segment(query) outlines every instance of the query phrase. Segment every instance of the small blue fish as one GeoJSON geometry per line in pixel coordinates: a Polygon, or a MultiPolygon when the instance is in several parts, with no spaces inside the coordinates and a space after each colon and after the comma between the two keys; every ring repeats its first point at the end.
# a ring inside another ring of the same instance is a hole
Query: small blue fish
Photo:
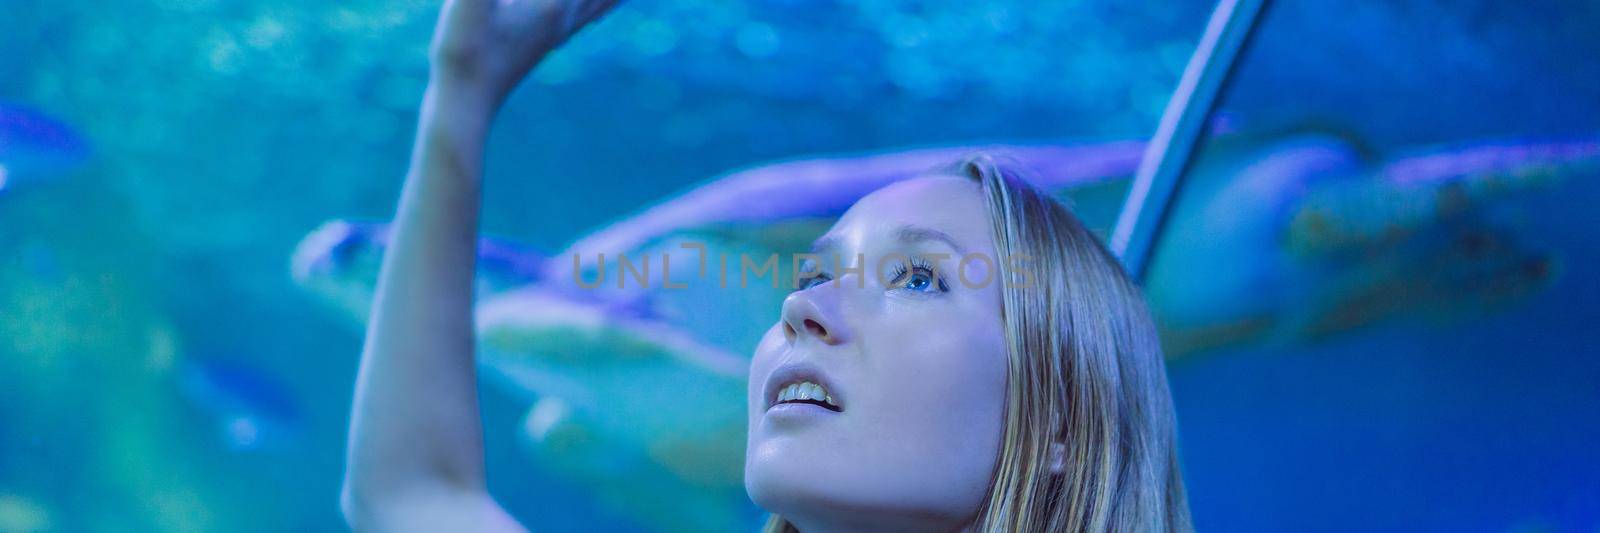
{"type": "Polygon", "coordinates": [[[178,368],[177,383],[180,394],[188,403],[215,421],[220,438],[230,450],[244,452],[260,450],[280,445],[297,437],[302,431],[303,413],[284,384],[260,369],[237,362],[213,359],[184,361],[178,368]]]}
{"type": "Polygon", "coordinates": [[[22,183],[45,180],[71,171],[87,160],[90,152],[88,143],[69,126],[34,110],[12,104],[0,103],[0,192],[22,183]]]}
{"type": "MultiPolygon", "coordinates": [[[[391,230],[389,223],[339,219],[328,221],[302,239],[295,249],[291,262],[291,275],[296,283],[326,297],[331,302],[364,320],[373,295],[383,255],[389,244],[391,230]]],[[[495,238],[481,237],[478,244],[476,284],[480,298],[536,282],[545,268],[546,259],[543,255],[523,245],[495,238]]]]}

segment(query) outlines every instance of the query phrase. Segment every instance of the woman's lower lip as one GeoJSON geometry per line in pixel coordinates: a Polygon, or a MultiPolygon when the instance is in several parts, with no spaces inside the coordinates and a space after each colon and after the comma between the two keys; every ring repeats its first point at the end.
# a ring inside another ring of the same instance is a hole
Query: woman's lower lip
{"type": "Polygon", "coordinates": [[[840,413],[815,404],[791,402],[775,404],[766,411],[765,416],[776,421],[801,421],[809,419],[820,418],[841,414],[840,413]]]}

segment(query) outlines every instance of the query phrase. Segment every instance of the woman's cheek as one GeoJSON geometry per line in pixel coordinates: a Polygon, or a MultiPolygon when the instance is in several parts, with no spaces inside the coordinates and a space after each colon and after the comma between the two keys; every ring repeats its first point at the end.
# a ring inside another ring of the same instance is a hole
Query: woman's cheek
{"type": "Polygon", "coordinates": [[[770,373],[783,348],[784,340],[780,325],[774,324],[766,333],[758,344],[752,357],[747,384],[747,397],[751,411],[752,420],[759,411],[759,404],[764,403],[762,388],[764,384],[765,377],[770,373]]]}

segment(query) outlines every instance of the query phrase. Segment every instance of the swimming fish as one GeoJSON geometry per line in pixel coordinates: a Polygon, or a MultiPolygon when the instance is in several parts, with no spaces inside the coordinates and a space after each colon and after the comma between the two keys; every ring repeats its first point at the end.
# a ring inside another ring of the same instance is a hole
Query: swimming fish
{"type": "Polygon", "coordinates": [[[1551,252],[1527,248],[1512,229],[1496,223],[1490,209],[1513,208],[1520,193],[1557,188],[1566,180],[1592,176],[1600,169],[1600,138],[1489,140],[1404,152],[1386,161],[1361,154],[1350,140],[1325,135],[1284,139],[1228,161],[1202,161],[1193,172],[1153,258],[1146,289],[1154,311],[1162,320],[1166,350],[1173,356],[1240,342],[1307,342],[1390,318],[1419,317],[1461,319],[1504,307],[1549,286],[1560,272],[1559,258],[1551,252]]]}
{"type": "MultiPolygon", "coordinates": [[[[293,252],[290,268],[293,280],[335,307],[363,321],[368,313],[383,253],[389,242],[389,223],[353,220],[332,220],[323,224],[302,239],[293,252]]],[[[489,237],[481,237],[478,244],[477,272],[475,280],[480,297],[538,281],[546,259],[536,251],[516,243],[489,237]]]]}
{"type": "Polygon", "coordinates": [[[583,482],[602,501],[665,531],[702,531],[748,529],[748,516],[742,481],[746,357],[705,343],[673,326],[658,321],[617,316],[600,304],[575,300],[562,293],[533,286],[492,297],[478,308],[480,367],[485,380],[522,393],[533,404],[525,418],[522,439],[537,460],[551,470],[583,482]]]}
{"type": "Polygon", "coordinates": [[[68,125],[27,107],[0,102],[0,192],[27,183],[44,181],[68,173],[83,164],[88,158],[90,152],[87,141],[68,125]]]}
{"type": "MultiPolygon", "coordinates": [[[[699,228],[838,216],[861,197],[892,182],[936,170],[959,160],[964,155],[982,152],[1022,164],[1040,186],[1053,190],[1084,186],[1131,175],[1140,160],[1144,144],[1137,141],[1112,141],[1089,143],[981,145],[913,149],[909,150],[799,159],[740,170],[716,178],[669,201],[661,203],[583,237],[556,256],[563,258],[577,256],[585,268],[592,268],[600,253],[613,255],[643,248],[653,240],[677,232],[699,228]]],[[[570,261],[552,261],[550,278],[572,277],[570,261]]]]}
{"type": "Polygon", "coordinates": [[[1567,139],[1525,139],[1462,144],[1403,156],[1380,167],[1362,179],[1350,180],[1309,197],[1289,223],[1288,247],[1302,254],[1329,254],[1341,248],[1394,240],[1434,221],[1462,216],[1499,199],[1519,192],[1552,187],[1571,174],[1600,170],[1600,138],[1575,138],[1567,139]]]}
{"type": "Polygon", "coordinates": [[[251,452],[283,446],[298,439],[304,431],[304,413],[284,384],[263,370],[241,362],[221,359],[193,359],[180,362],[176,375],[179,394],[189,404],[214,422],[219,439],[230,451],[251,452]]]}

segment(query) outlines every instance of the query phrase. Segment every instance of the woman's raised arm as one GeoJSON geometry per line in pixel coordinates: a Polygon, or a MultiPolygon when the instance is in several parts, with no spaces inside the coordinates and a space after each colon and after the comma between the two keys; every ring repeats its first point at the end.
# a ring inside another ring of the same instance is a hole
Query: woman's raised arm
{"type": "Polygon", "coordinates": [[[474,361],[473,278],[484,146],[493,115],[506,96],[542,57],[610,8],[616,0],[447,0],[439,18],[431,48],[431,73],[388,251],[385,255],[362,354],[352,415],[341,504],[348,523],[357,530],[394,531],[517,531],[522,529],[486,492],[474,361]]]}

